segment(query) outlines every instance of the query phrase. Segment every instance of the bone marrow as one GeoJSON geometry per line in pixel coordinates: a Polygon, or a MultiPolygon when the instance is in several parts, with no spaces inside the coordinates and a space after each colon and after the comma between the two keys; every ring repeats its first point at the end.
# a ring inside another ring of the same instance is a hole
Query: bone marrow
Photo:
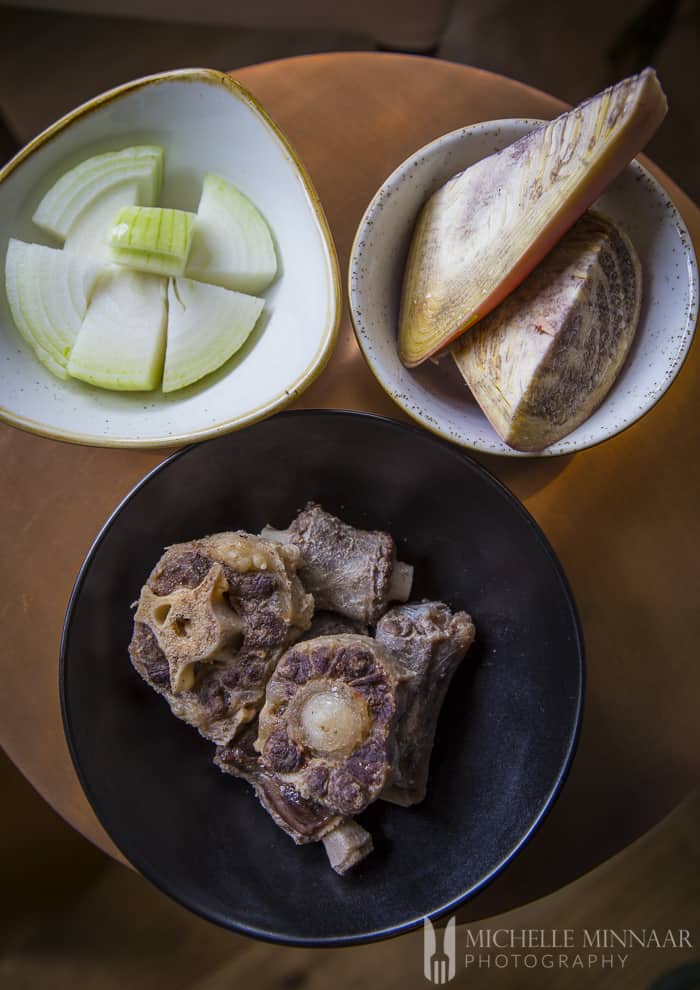
{"type": "Polygon", "coordinates": [[[345,816],[362,812],[383,790],[391,771],[397,675],[392,659],[373,638],[350,635],[339,635],[308,640],[293,647],[283,656],[268,683],[265,704],[260,714],[257,747],[265,761],[284,781],[292,783],[302,795],[312,798],[330,810],[345,816]]]}
{"type": "Polygon", "coordinates": [[[356,529],[310,502],[283,531],[267,527],[259,537],[242,531],[220,533],[167,548],[148,577],[135,607],[130,659],[137,672],[168,704],[172,712],[215,744],[214,764],[223,772],[247,781],[272,819],[296,844],[322,843],[332,868],[341,875],[363,861],[373,849],[372,835],[354,818],[379,799],[410,806],[425,797],[431,751],[440,709],[452,676],[475,637],[471,617],[440,602],[408,602],[413,578],[413,567],[397,559],[395,540],[386,532],[356,529]]]}
{"type": "Polygon", "coordinates": [[[305,591],[296,573],[301,558],[295,548],[273,544],[246,533],[232,531],[169,547],[150,573],[137,604],[130,654],[133,665],[148,684],[165,697],[174,714],[194,727],[206,738],[221,745],[234,737],[242,726],[254,719],[262,706],[267,681],[284,649],[309,627],[313,612],[313,600],[305,591]]]}

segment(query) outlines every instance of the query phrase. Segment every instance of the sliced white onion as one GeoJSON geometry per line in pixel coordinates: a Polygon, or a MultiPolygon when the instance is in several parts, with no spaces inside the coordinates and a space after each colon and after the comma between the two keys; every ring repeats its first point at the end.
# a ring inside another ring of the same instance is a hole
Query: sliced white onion
{"type": "Polygon", "coordinates": [[[172,279],[168,291],[168,321],[167,344],[163,382],[163,391],[170,392],[191,384],[222,365],[242,346],[258,320],[264,304],[262,299],[185,278],[172,279]]]}
{"type": "Polygon", "coordinates": [[[105,271],[96,285],[91,302],[72,351],[68,365],[68,374],[97,386],[117,390],[149,390],[157,387],[161,377],[165,347],[166,309],[166,280],[158,276],[114,268],[105,271]]]}
{"type": "Polygon", "coordinates": [[[108,190],[127,182],[135,182],[139,190],[139,198],[142,203],[148,205],[155,202],[159,194],[162,181],[164,152],[162,148],[153,146],[136,146],[91,157],[83,161],[62,175],[41,200],[33,216],[34,222],[44,230],[64,240],[80,214],[108,190]]]}
{"type": "Polygon", "coordinates": [[[65,379],[69,354],[80,329],[100,267],[95,261],[42,245],[11,239],[8,245],[5,268],[6,288],[8,299],[15,324],[26,341],[32,346],[40,361],[56,375],[65,379]]]}
{"type": "Polygon", "coordinates": [[[204,177],[201,197],[197,212],[189,261],[186,270],[188,277],[243,292],[255,294],[261,292],[271,284],[277,274],[277,258],[271,232],[265,220],[252,202],[232,184],[215,175],[208,174],[204,177]]]}
{"type": "Polygon", "coordinates": [[[190,249],[194,214],[182,210],[137,206],[126,206],[117,216],[111,231],[110,240],[113,260],[119,264],[138,270],[173,276],[183,275],[190,249]]]}
{"type": "Polygon", "coordinates": [[[77,217],[71,226],[66,237],[64,246],[65,250],[97,259],[107,263],[110,259],[109,238],[116,218],[122,208],[137,204],[139,199],[139,188],[137,182],[123,182],[106,190],[87,205],[77,217]]]}

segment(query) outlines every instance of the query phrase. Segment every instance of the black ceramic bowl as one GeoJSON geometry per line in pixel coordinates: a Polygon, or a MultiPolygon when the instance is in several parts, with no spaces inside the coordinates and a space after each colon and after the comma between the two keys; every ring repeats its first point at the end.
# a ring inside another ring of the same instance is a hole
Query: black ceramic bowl
{"type": "Polygon", "coordinates": [[[584,655],[575,607],[562,570],[541,531],[517,500],[466,454],[423,431],[385,419],[352,413],[310,411],[281,414],[243,431],[182,450],[159,466],[134,489],[103,528],[80,571],[68,609],[61,652],[61,690],[65,729],[76,769],[92,806],[112,839],[138,870],[177,901],[210,920],[237,931],[290,944],[345,944],[398,933],[455,908],[491,880],[521,848],[552,804],[572,760],[581,714],[584,655]],[[426,801],[408,809],[377,801],[359,819],[373,834],[376,851],[343,879],[330,871],[322,845],[295,846],[264,812],[245,783],[225,775],[212,765],[213,746],[171,715],[167,706],[133,671],[128,657],[133,601],[165,545],[236,527],[256,532],[267,522],[282,528],[310,498],[356,526],[389,530],[398,542],[401,557],[415,565],[414,596],[441,599],[474,615],[478,637],[452,684],[441,715],[426,801]]]}

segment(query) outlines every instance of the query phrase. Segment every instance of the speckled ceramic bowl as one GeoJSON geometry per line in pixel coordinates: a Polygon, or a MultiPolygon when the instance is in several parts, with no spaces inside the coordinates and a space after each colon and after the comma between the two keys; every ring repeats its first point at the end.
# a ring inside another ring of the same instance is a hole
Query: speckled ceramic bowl
{"type": "MultiPolygon", "coordinates": [[[[428,197],[454,174],[521,137],[540,122],[535,120],[514,119],[485,122],[449,133],[419,150],[394,171],[373,198],[358,228],[351,255],[349,274],[349,300],[356,336],[370,369],[391,398],[422,426],[467,448],[511,456],[539,456],[514,450],[499,438],[470,394],[451,358],[436,364],[429,361],[415,369],[406,369],[399,360],[396,344],[401,285],[409,243],[418,212],[428,197]]],[[[590,418],[569,435],[541,452],[543,456],[571,453],[590,447],[621,432],[654,406],[678,374],[691,343],[698,313],[698,269],[690,238],[681,217],[665,191],[646,169],[634,160],[594,205],[617,222],[628,232],[640,256],[643,272],[643,301],[639,327],[625,366],[607,397],[590,418]]]]}
{"type": "Polygon", "coordinates": [[[0,257],[3,271],[8,237],[48,243],[30,219],[41,197],[64,171],[93,154],[139,143],[159,144],[165,149],[165,180],[160,205],[196,210],[204,172],[215,172],[237,185],[256,203],[270,224],[277,246],[281,272],[266,294],[265,310],[249,341],[222,368],[186,389],[165,395],[161,391],[122,393],[101,390],[76,380],[61,381],[42,367],[13,325],[3,286],[0,290],[0,419],[35,433],[83,444],[143,447],[172,446],[224,433],[260,419],[288,404],[320,374],[336,340],[341,295],[336,253],[320,202],[304,167],[279,129],[246,89],[222,73],[206,69],[176,71],[134,81],[102,95],[64,117],[23,149],[0,173],[0,257]]]}

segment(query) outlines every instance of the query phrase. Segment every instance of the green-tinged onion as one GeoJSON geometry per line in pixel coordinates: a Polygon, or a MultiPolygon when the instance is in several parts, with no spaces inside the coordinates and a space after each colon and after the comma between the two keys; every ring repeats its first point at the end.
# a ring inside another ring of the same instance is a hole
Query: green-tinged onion
{"type": "Polygon", "coordinates": [[[277,274],[277,260],[274,243],[267,223],[255,205],[235,186],[218,176],[208,174],[204,176],[202,192],[197,214],[190,257],[186,270],[187,277],[243,292],[255,294],[261,292],[271,284],[277,274]]]}
{"type": "Polygon", "coordinates": [[[252,296],[184,278],[171,280],[168,295],[168,323],[167,346],[163,379],[163,391],[168,392],[176,390],[194,382],[218,368],[242,346],[258,320],[264,304],[263,300],[252,296]]]}

